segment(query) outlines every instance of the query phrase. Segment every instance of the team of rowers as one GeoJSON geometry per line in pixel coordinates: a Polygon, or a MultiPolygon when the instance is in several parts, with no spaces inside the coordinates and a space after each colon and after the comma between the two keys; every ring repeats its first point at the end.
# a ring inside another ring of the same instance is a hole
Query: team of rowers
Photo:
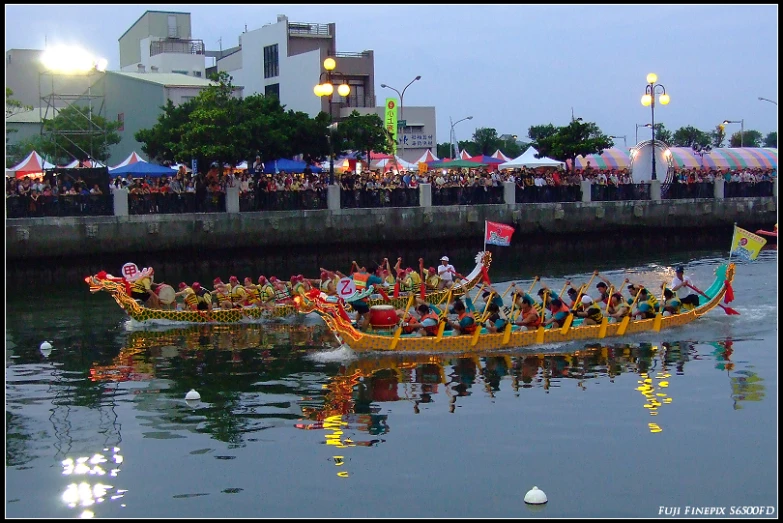
{"type": "MultiPolygon", "coordinates": [[[[474,304],[471,299],[456,299],[446,307],[442,308],[417,299],[416,313],[410,314],[401,310],[397,311],[404,333],[436,336],[441,321],[445,322],[444,330],[453,330],[458,334],[473,334],[477,328],[483,327],[490,333],[503,331],[509,322],[520,330],[535,330],[541,326],[555,328],[563,326],[570,314],[582,320],[582,325],[601,325],[605,317],[610,322],[618,322],[627,316],[637,320],[655,317],[658,312],[665,316],[683,313],[699,305],[699,297],[690,290],[695,290],[702,294],[684,274],[684,267],[678,266],[670,286],[662,285],[662,301],[642,285],[625,280],[629,294],[627,298],[619,291],[615,293],[613,283],[595,271],[594,276],[603,280],[596,285],[597,294],[594,298],[585,293],[588,283],[577,289],[567,280],[559,295],[543,284],[537,294],[540,301],[512,283],[506,292],[511,291],[511,306],[506,305],[502,296],[490,285],[485,285],[482,295],[484,303],[474,304]],[[449,320],[447,313],[457,315],[456,321],[449,320]]],[[[358,321],[358,328],[363,329],[367,326],[358,321]]]]}

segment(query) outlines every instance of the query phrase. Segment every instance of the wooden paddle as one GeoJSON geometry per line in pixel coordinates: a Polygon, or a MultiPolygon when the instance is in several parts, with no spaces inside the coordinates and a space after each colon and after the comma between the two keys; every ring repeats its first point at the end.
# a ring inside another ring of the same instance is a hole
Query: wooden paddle
{"type": "Polygon", "coordinates": [[[391,350],[395,349],[399,341],[403,328],[402,324],[405,320],[409,309],[414,301],[415,294],[411,293],[401,320],[400,319],[400,324],[397,328],[395,332],[389,348],[391,350]]]}
{"type": "Polygon", "coordinates": [[[536,344],[543,344],[544,338],[545,327],[544,326],[544,322],[546,315],[546,303],[549,291],[545,290],[543,296],[543,303],[544,305],[542,311],[542,319],[536,333],[536,344]]]}
{"type": "MultiPolygon", "coordinates": [[[[725,311],[727,315],[740,315],[740,313],[734,309],[730,307],[725,306],[722,304],[718,303],[718,307],[719,306],[725,311]]],[[[694,286],[686,283],[686,285],[694,290],[706,298],[711,299],[708,295],[700,290],[694,286]]]]}
{"type": "Polygon", "coordinates": [[[666,288],[665,283],[662,286],[662,292],[661,297],[659,303],[659,309],[656,313],[653,324],[653,331],[658,332],[660,331],[662,324],[662,320],[664,307],[665,303],[664,301],[665,297],[665,292],[666,288]]]}
{"type": "MultiPolygon", "coordinates": [[[[470,295],[470,291],[468,291],[465,296],[465,300],[466,308],[469,312],[475,312],[475,306],[472,299],[470,295]]],[[[482,283],[477,294],[477,298],[482,292],[485,286],[486,285],[482,283]]]]}
{"type": "Polygon", "coordinates": [[[609,295],[599,331],[599,339],[605,337],[607,330],[609,317],[608,316],[608,311],[609,305],[611,301],[611,297],[613,292],[613,286],[610,285],[608,291],[609,295]]]}
{"type": "Polygon", "coordinates": [[[505,345],[510,341],[510,337],[513,326],[513,318],[515,303],[516,302],[515,298],[512,302],[511,310],[505,327],[504,328],[504,332],[502,344],[505,345]]]}
{"type": "Polygon", "coordinates": [[[446,323],[444,320],[448,313],[448,308],[452,291],[452,289],[449,289],[445,301],[445,306],[440,315],[439,316],[439,322],[438,329],[436,337],[436,343],[441,341],[443,334],[445,330],[446,323]]]}
{"type": "MultiPolygon", "coordinates": [[[[577,297],[574,302],[574,307],[578,304],[582,294],[586,290],[584,289],[589,289],[591,283],[598,273],[598,271],[596,270],[588,283],[584,286],[581,287],[577,297]]],[[[566,318],[563,325],[561,329],[561,332],[564,336],[569,330],[573,321],[574,314],[570,313],[566,318]]]]}
{"type": "Polygon", "coordinates": [[[618,329],[617,333],[618,337],[624,335],[630,322],[630,318],[633,313],[633,308],[636,303],[641,292],[641,287],[639,287],[636,294],[629,307],[629,311],[627,315],[623,318],[618,329]]]}

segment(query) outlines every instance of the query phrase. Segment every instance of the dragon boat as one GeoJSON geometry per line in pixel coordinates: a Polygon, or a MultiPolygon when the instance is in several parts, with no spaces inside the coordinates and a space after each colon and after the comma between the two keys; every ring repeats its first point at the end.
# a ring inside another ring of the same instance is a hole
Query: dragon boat
{"type": "Polygon", "coordinates": [[[714,281],[705,293],[700,305],[686,312],[668,316],[658,313],[655,318],[635,320],[628,316],[615,323],[605,322],[599,325],[582,325],[579,317],[559,328],[539,328],[535,330],[520,330],[516,325],[508,324],[503,332],[490,333],[483,327],[475,330],[473,334],[458,335],[452,331],[445,331],[441,328],[437,336],[421,336],[417,334],[403,334],[399,325],[379,329],[374,327],[368,332],[358,330],[340,304],[331,303],[314,293],[309,294],[306,299],[297,299],[297,305],[302,312],[315,312],[323,318],[326,324],[340,342],[357,352],[376,351],[392,351],[426,353],[470,353],[545,344],[569,342],[577,340],[617,337],[647,331],[658,331],[690,323],[718,306],[727,308],[720,303],[728,292],[733,300],[733,291],[731,287],[735,272],[735,263],[725,263],[716,268],[714,281]]]}
{"type": "MultiPolygon", "coordinates": [[[[85,277],[84,281],[88,284],[91,293],[102,291],[109,293],[130,318],[138,322],[150,324],[165,322],[188,323],[213,323],[217,324],[251,322],[290,317],[299,314],[296,304],[277,304],[265,306],[254,306],[226,309],[213,307],[212,311],[171,308],[154,308],[146,307],[130,295],[128,280],[124,277],[115,277],[102,271],[97,274],[85,277]]],[[[491,252],[482,250],[475,257],[476,266],[463,279],[455,283],[451,290],[426,290],[424,299],[431,302],[440,302],[449,294],[455,297],[464,295],[481,281],[488,279],[487,272],[491,263],[491,252]]],[[[390,295],[384,289],[371,286],[363,292],[352,294],[352,299],[366,299],[370,306],[383,305],[395,308],[404,308],[411,294],[420,295],[421,289],[420,285],[415,285],[413,290],[390,295]]],[[[165,284],[166,290],[173,300],[173,288],[165,284]]],[[[337,297],[323,297],[325,301],[332,300],[336,303],[337,297]]],[[[346,310],[351,311],[350,305],[346,305],[346,310]]]]}

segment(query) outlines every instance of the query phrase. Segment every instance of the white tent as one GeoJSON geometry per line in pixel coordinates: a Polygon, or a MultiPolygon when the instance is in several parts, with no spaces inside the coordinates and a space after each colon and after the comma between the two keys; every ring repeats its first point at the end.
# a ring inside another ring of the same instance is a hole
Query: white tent
{"type": "Polygon", "coordinates": [[[389,170],[393,169],[412,170],[417,170],[418,168],[417,164],[410,163],[395,155],[394,159],[390,158],[371,162],[371,169],[378,169],[389,170]]]}
{"type": "Polygon", "coordinates": [[[548,157],[536,158],[538,151],[531,145],[523,154],[516,158],[507,162],[498,165],[498,169],[510,169],[526,167],[532,168],[543,167],[565,167],[565,163],[548,157]]]}
{"type": "Polygon", "coordinates": [[[507,162],[513,160],[506,155],[499,149],[496,152],[491,155],[492,157],[503,160],[505,162],[507,162]]]}
{"type": "MultiPolygon", "coordinates": [[[[83,167],[89,168],[94,167],[104,167],[106,166],[98,160],[87,160],[83,162],[83,167]]],[[[79,160],[75,159],[73,161],[62,167],[67,168],[75,168],[79,167],[79,160]]]]}
{"type": "Polygon", "coordinates": [[[421,157],[417,159],[414,163],[416,164],[421,163],[425,163],[440,160],[430,151],[432,150],[427,149],[421,157]]]}
{"type": "Polygon", "coordinates": [[[123,167],[138,162],[147,162],[143,158],[134,151],[121,163],[109,168],[110,171],[118,168],[123,167]]]}
{"type": "Polygon", "coordinates": [[[460,152],[460,159],[467,160],[473,157],[464,149],[460,152]]]}

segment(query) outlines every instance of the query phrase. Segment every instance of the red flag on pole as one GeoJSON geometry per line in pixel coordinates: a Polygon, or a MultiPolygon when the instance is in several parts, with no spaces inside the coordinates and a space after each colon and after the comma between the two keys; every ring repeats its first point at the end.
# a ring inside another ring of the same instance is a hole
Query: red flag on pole
{"type": "Polygon", "coordinates": [[[511,226],[495,222],[485,221],[485,244],[489,244],[501,246],[510,246],[511,237],[515,229],[511,226]]]}

